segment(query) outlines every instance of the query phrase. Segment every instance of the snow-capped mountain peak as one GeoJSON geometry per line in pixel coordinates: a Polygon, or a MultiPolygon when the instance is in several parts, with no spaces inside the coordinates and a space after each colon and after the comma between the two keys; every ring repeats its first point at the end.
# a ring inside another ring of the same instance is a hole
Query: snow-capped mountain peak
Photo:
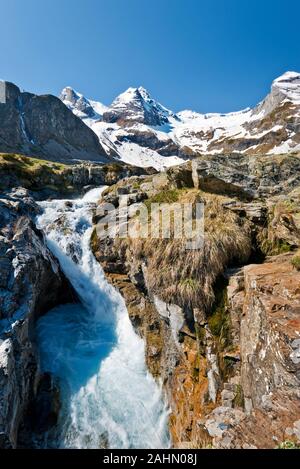
{"type": "Polygon", "coordinates": [[[141,86],[137,88],[130,87],[126,91],[122,93],[114,100],[109,109],[103,116],[103,120],[110,123],[119,122],[141,123],[147,125],[158,126],[167,123],[170,116],[175,116],[172,112],[153,99],[147,90],[141,86]]]}
{"type": "Polygon", "coordinates": [[[112,106],[116,106],[119,105],[121,106],[126,103],[129,103],[134,100],[139,98],[139,90],[138,88],[130,87],[128,89],[118,95],[114,100],[112,104],[112,106]]]}
{"type": "Polygon", "coordinates": [[[66,101],[72,103],[70,104],[74,104],[81,98],[85,99],[82,94],[81,94],[76,91],[70,86],[66,86],[61,92],[60,94],[60,98],[62,101],[66,101]]]}
{"type": "Polygon", "coordinates": [[[81,112],[86,113],[88,107],[89,109],[90,107],[88,100],[81,94],[76,91],[71,87],[67,85],[62,91],[60,95],[60,99],[72,110],[74,108],[81,112]]]}
{"type": "Polygon", "coordinates": [[[162,118],[166,118],[166,119],[171,116],[176,118],[176,115],[171,111],[159,103],[158,101],[154,100],[146,89],[140,86],[138,89],[138,91],[142,97],[144,101],[144,102],[147,106],[151,107],[161,114],[162,118]]]}
{"type": "Polygon", "coordinates": [[[300,73],[292,71],[288,71],[273,81],[272,90],[277,89],[286,96],[286,98],[292,101],[297,101],[297,103],[300,103],[300,73]]]}
{"type": "Polygon", "coordinates": [[[228,113],[212,113],[202,114],[187,110],[175,114],[156,101],[144,87],[131,87],[116,97],[110,106],[106,108],[101,104],[87,99],[69,87],[62,91],[62,99],[97,135],[102,145],[110,156],[138,166],[153,166],[160,170],[200,154],[215,154],[243,153],[251,155],[271,153],[300,152],[299,130],[300,126],[300,74],[296,72],[287,72],[273,81],[270,92],[263,101],[252,109],[248,108],[240,111],[228,113]],[[89,105],[94,110],[93,118],[88,116],[89,105]]]}
{"type": "Polygon", "coordinates": [[[76,91],[72,87],[68,86],[61,91],[60,98],[68,108],[72,110],[74,114],[83,119],[91,119],[96,120],[101,119],[103,113],[108,108],[102,104],[102,103],[85,98],[82,94],[76,91]]]}
{"type": "Polygon", "coordinates": [[[266,117],[269,114],[280,107],[289,103],[296,106],[300,105],[300,74],[292,71],[288,71],[274,80],[271,87],[271,91],[262,102],[257,105],[253,110],[253,115],[262,114],[266,117]]]}

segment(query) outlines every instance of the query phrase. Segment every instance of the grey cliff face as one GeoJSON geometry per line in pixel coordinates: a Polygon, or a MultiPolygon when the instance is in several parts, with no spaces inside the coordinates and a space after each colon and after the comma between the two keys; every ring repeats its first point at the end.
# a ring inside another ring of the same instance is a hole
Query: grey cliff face
{"type": "Polygon", "coordinates": [[[13,448],[17,446],[18,430],[22,419],[30,401],[34,396],[39,375],[38,363],[33,340],[33,332],[35,320],[42,314],[46,313],[50,308],[62,302],[73,302],[73,294],[68,282],[62,273],[58,263],[45,245],[42,233],[34,225],[32,219],[38,208],[25,189],[19,189],[12,191],[1,198],[0,203],[1,220],[0,225],[0,336],[0,448],[13,448]]]}
{"type": "Polygon", "coordinates": [[[94,132],[89,128],[63,104],[61,100],[51,95],[44,95],[40,96],[29,93],[23,93],[14,84],[7,82],[2,83],[2,90],[6,97],[0,103],[0,151],[9,152],[17,152],[29,155],[38,156],[53,160],[67,161],[77,159],[101,161],[107,161],[106,154],[94,132]]]}
{"type": "Polygon", "coordinates": [[[224,183],[232,186],[232,190],[238,187],[242,189],[247,194],[256,198],[283,193],[285,191],[291,190],[299,185],[300,181],[300,161],[299,157],[291,155],[264,155],[254,158],[249,155],[233,154],[229,155],[213,155],[203,156],[192,161],[192,174],[195,187],[204,189],[213,192],[220,192],[224,183]]]}

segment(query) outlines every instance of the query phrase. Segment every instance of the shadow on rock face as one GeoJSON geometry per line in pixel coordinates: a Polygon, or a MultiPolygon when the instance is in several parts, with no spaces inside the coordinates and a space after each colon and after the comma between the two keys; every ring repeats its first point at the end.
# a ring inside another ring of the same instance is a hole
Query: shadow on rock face
{"type": "Polygon", "coordinates": [[[40,377],[36,396],[31,405],[28,414],[28,419],[30,426],[34,432],[39,434],[48,431],[56,425],[61,405],[60,402],[60,394],[59,387],[50,373],[43,373],[40,377]]]}

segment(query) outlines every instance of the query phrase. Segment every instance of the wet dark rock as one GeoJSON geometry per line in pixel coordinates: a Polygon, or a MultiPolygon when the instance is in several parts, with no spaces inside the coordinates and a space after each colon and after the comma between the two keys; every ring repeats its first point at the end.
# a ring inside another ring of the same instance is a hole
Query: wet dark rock
{"type": "Polygon", "coordinates": [[[57,424],[58,417],[61,405],[60,402],[60,393],[58,385],[55,382],[53,377],[48,373],[44,373],[39,378],[36,396],[30,406],[32,410],[30,418],[32,429],[35,433],[40,434],[49,430],[57,424]]]}
{"type": "Polygon", "coordinates": [[[32,218],[38,211],[38,207],[32,198],[22,188],[11,192],[0,199],[0,264],[1,268],[0,325],[0,428],[2,447],[16,447],[19,427],[30,401],[34,398],[37,378],[39,374],[38,365],[34,343],[34,326],[36,319],[56,305],[67,302],[73,302],[77,299],[72,288],[60,269],[58,262],[47,248],[42,233],[36,228],[32,218]]]}

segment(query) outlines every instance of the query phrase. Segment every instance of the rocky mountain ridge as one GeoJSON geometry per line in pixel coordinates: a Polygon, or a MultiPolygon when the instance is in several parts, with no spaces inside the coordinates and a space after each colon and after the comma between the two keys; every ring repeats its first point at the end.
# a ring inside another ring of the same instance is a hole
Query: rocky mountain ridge
{"type": "MultiPolygon", "coordinates": [[[[249,154],[274,154],[300,151],[299,129],[300,121],[300,74],[296,72],[287,72],[273,82],[270,94],[259,104],[253,108],[227,114],[202,114],[190,111],[174,113],[155,101],[144,88],[130,88],[116,98],[108,108],[98,103],[102,111],[91,118],[90,109],[79,116],[91,127],[108,153],[123,161],[140,166],[153,166],[159,169],[174,165],[200,154],[231,153],[235,152],[249,154]]],[[[67,88],[61,93],[61,99],[73,112],[78,113],[79,100],[76,105],[65,97],[67,88]]],[[[92,105],[95,112],[97,107],[92,105]]]]}
{"type": "Polygon", "coordinates": [[[174,113],[160,104],[143,88],[130,88],[116,98],[110,106],[88,99],[68,86],[62,92],[59,99],[50,95],[39,96],[22,91],[10,82],[0,82],[0,118],[1,122],[0,139],[0,151],[26,154],[56,161],[72,162],[79,160],[106,162],[114,160],[143,167],[154,167],[160,170],[183,162],[200,155],[237,153],[251,155],[287,153],[296,153],[300,151],[299,129],[300,123],[300,74],[296,72],[287,72],[274,81],[269,95],[254,108],[226,114],[202,114],[190,111],[174,113]]]}

